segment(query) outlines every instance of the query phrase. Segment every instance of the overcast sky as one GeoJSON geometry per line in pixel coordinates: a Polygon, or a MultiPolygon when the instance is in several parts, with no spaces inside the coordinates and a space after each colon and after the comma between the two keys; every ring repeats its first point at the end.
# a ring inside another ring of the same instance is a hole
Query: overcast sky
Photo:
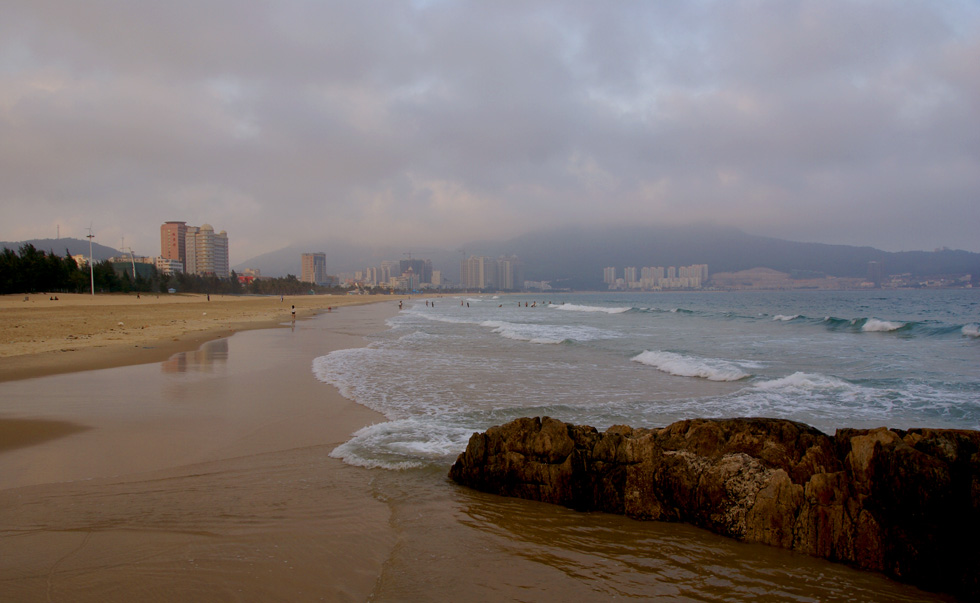
{"type": "Polygon", "coordinates": [[[980,252],[980,2],[955,0],[671,1],[632,2],[495,0],[491,1],[97,1],[4,0],[0,16],[0,241],[67,236],[83,238],[91,222],[98,243],[159,255],[159,225],[168,219],[210,224],[229,233],[232,264],[293,243],[342,238],[367,243],[451,248],[473,239],[512,237],[537,228],[570,224],[714,222],[791,240],[870,245],[891,251],[948,247],[980,252]]]}

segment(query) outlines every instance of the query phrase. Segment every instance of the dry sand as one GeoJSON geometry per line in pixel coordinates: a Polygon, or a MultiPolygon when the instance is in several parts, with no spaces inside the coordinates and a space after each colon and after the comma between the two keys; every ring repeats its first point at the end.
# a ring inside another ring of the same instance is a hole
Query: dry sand
{"type": "Polygon", "coordinates": [[[302,319],[332,308],[375,302],[380,300],[397,301],[401,296],[323,295],[311,296],[229,296],[194,294],[169,294],[151,295],[119,294],[104,295],[58,294],[58,300],[52,300],[55,294],[0,295],[0,381],[164,360],[179,351],[194,349],[205,341],[246,329],[274,327],[291,320],[291,308],[295,306],[297,319],[302,319]]]}
{"type": "Polygon", "coordinates": [[[372,491],[370,470],[347,466],[327,455],[359,428],[384,419],[313,378],[311,360],[332,350],[366,345],[365,336],[384,329],[384,319],[397,311],[396,298],[382,298],[390,303],[345,307],[371,298],[324,297],[270,298],[141,297],[63,296],[56,302],[34,295],[27,301],[2,299],[3,336],[0,345],[0,527],[0,599],[5,601],[262,600],[367,600],[397,538],[388,526],[389,508],[372,491]],[[313,321],[289,319],[292,304],[302,318],[330,305],[336,309],[313,321]],[[231,330],[283,324],[290,328],[250,330],[227,336],[231,330]]]}

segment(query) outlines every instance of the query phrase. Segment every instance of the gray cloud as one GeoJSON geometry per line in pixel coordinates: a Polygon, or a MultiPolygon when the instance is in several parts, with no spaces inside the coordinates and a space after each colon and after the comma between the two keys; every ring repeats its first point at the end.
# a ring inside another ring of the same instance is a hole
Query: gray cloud
{"type": "Polygon", "coordinates": [[[802,240],[873,245],[890,250],[951,246],[980,252],[980,69],[980,8],[973,2],[801,1],[607,3],[573,2],[255,2],[75,2],[9,1],[0,29],[0,239],[52,236],[57,223],[65,235],[82,236],[91,220],[101,243],[115,245],[122,236],[140,253],[157,253],[159,223],[174,219],[210,223],[231,235],[233,263],[292,242],[341,238],[384,244],[456,245],[470,239],[513,236],[537,227],[578,223],[717,221],[756,233],[802,240]]]}

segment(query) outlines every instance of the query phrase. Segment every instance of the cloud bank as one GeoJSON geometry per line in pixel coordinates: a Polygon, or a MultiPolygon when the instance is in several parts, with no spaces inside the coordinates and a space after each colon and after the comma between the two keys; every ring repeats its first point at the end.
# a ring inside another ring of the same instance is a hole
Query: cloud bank
{"type": "Polygon", "coordinates": [[[708,221],[795,240],[872,245],[891,251],[946,246],[980,252],[980,9],[976,2],[808,1],[756,0],[631,3],[426,1],[142,2],[16,0],[5,4],[0,39],[0,239],[85,235],[91,223],[100,243],[159,254],[159,224],[180,219],[229,231],[233,263],[288,244],[339,238],[379,244],[455,246],[467,240],[510,237],[541,227],[619,222],[673,224],[708,221]]]}

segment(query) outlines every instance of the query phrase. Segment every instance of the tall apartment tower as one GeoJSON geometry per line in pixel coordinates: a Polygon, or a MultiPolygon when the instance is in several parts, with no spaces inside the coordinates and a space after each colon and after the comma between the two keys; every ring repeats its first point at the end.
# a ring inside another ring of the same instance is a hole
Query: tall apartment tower
{"type": "MultiPolygon", "coordinates": [[[[169,221],[161,225],[161,258],[179,261],[181,265],[180,270],[186,269],[186,246],[185,239],[187,231],[187,227],[186,222],[180,221],[169,221]]],[[[169,265],[173,266],[172,261],[169,265]]]]}
{"type": "Polygon", "coordinates": [[[603,277],[604,283],[611,285],[615,284],[616,278],[616,267],[605,267],[603,273],[603,277]]]}
{"type": "Polygon", "coordinates": [[[230,274],[228,240],[226,231],[215,233],[213,227],[207,223],[199,227],[187,226],[185,238],[185,259],[184,266],[185,272],[205,276],[215,276],[219,278],[227,278],[230,274]]]}
{"type": "Polygon", "coordinates": [[[523,290],[524,280],[523,265],[516,256],[508,256],[497,259],[497,285],[500,290],[523,290]]]}
{"type": "Polygon", "coordinates": [[[320,285],[326,283],[326,266],[325,253],[321,252],[316,252],[312,253],[302,253],[301,277],[300,281],[320,285]]]}
{"type": "Polygon", "coordinates": [[[487,289],[496,287],[495,270],[496,266],[489,257],[479,256],[472,256],[461,261],[461,286],[468,289],[487,289]]]}

